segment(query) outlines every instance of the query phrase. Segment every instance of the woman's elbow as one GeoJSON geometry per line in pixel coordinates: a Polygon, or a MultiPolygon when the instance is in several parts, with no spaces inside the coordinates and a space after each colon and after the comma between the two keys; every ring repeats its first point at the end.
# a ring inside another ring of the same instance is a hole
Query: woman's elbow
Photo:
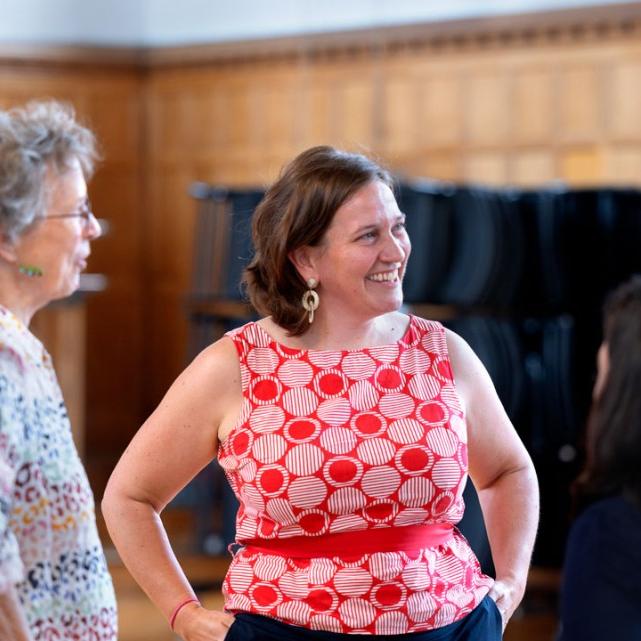
{"type": "Polygon", "coordinates": [[[116,485],[113,481],[113,477],[109,479],[101,500],[100,506],[102,514],[108,527],[118,512],[122,510],[122,497],[118,490],[116,485]]]}

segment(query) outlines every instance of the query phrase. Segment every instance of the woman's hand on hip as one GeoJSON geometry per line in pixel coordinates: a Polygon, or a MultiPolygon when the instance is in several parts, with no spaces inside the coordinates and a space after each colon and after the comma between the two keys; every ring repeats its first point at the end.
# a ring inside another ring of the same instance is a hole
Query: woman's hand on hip
{"type": "Polygon", "coordinates": [[[505,630],[506,625],[521,601],[523,597],[524,589],[518,582],[507,579],[497,579],[490,590],[489,595],[494,601],[501,615],[503,624],[503,630],[505,630]]]}
{"type": "Polygon", "coordinates": [[[228,633],[229,629],[234,621],[234,616],[224,612],[206,609],[198,604],[194,603],[184,607],[177,616],[174,625],[174,631],[185,641],[223,641],[228,633]]]}

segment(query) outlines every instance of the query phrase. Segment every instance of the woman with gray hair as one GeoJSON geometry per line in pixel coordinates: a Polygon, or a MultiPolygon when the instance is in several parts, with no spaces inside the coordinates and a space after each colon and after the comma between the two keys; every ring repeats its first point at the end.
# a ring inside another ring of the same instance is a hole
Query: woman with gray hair
{"type": "Polygon", "coordinates": [[[94,134],[76,122],[72,109],[57,102],[40,102],[0,113],[0,639],[16,641],[60,640],[95,641],[116,641],[117,631],[115,595],[96,527],[92,492],[73,440],[63,399],[48,352],[28,328],[32,315],[50,302],[74,293],[90,252],[90,242],[100,235],[100,228],[88,205],[86,180],[92,175],[97,154],[94,134]]]}

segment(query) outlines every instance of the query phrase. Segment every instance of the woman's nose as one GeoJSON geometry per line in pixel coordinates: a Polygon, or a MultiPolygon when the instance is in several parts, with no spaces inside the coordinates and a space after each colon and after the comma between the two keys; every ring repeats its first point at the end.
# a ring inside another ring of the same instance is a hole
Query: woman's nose
{"type": "Polygon", "coordinates": [[[407,249],[402,241],[402,239],[398,238],[392,234],[389,234],[383,249],[381,257],[385,262],[402,262],[405,258],[408,252],[407,249]]]}
{"type": "Polygon", "coordinates": [[[85,228],[85,236],[90,240],[96,239],[102,235],[102,230],[100,224],[94,214],[91,212],[88,221],[85,228]]]}

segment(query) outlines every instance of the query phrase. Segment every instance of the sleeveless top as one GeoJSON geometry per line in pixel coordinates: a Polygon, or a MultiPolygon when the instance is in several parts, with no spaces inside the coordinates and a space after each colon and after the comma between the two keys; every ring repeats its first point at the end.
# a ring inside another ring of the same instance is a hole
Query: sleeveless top
{"type": "MultiPolygon", "coordinates": [[[[238,421],[219,448],[218,459],[240,503],[236,534],[238,544],[296,537],[363,531],[364,538],[374,530],[426,524],[456,524],[465,511],[462,495],[467,478],[466,424],[450,366],[444,329],[441,324],[411,316],[406,334],[394,344],[351,350],[303,350],[289,348],[277,342],[254,321],[226,334],[235,344],[240,361],[243,401],[238,421]]],[[[234,556],[222,586],[227,611],[252,612],[311,629],[345,633],[392,635],[431,630],[461,619],[477,606],[494,582],[481,572],[479,563],[464,537],[456,529],[447,544],[410,551],[382,551],[363,553],[353,549],[337,549],[334,556],[323,554],[306,559],[243,546],[234,556]]]]}

